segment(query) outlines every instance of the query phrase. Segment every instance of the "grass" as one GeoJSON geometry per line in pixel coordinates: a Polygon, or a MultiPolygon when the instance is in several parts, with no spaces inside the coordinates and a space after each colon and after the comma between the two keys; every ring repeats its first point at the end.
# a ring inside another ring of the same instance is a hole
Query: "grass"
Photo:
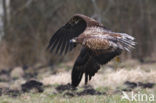
{"type": "MultiPolygon", "coordinates": [[[[127,100],[123,100],[122,102],[121,97],[121,93],[114,94],[102,95],[89,95],[83,96],[67,97],[69,96],[64,97],[62,92],[62,94],[53,94],[52,91],[51,92],[49,87],[44,93],[34,93],[36,94],[30,93],[25,93],[20,96],[16,97],[17,98],[7,96],[5,95],[4,97],[4,95],[0,97],[0,103],[144,103],[142,102],[137,102],[135,101],[131,102],[127,100]]],[[[148,91],[144,90],[142,91],[140,92],[142,93],[149,93],[148,91]]],[[[150,102],[153,103],[155,102],[150,102]]]]}
{"type": "MultiPolygon", "coordinates": [[[[149,82],[156,83],[156,63],[154,64],[139,64],[135,62],[127,62],[125,63],[121,63],[116,71],[108,64],[109,65],[102,67],[105,69],[101,69],[93,78],[89,83],[96,91],[100,92],[104,92],[106,94],[98,95],[90,95],[92,94],[85,95],[79,96],[81,95],[73,95],[75,96],[66,95],[67,92],[72,92],[74,91],[67,90],[63,92],[58,92],[55,88],[61,84],[66,84],[70,82],[71,81],[70,76],[71,71],[66,68],[71,68],[69,64],[69,66],[64,66],[67,64],[62,64],[58,66],[58,68],[64,69],[66,70],[60,70],[59,73],[54,74],[41,72],[41,74],[38,74],[38,80],[42,81],[45,85],[45,89],[43,93],[32,93],[34,92],[26,93],[22,93],[20,96],[14,97],[2,94],[2,96],[0,96],[0,103],[154,103],[156,102],[156,85],[154,88],[148,89],[144,89],[140,87],[131,90],[135,93],[147,94],[148,95],[153,94],[155,97],[154,96],[155,101],[152,102],[148,101],[140,101],[142,102],[135,101],[121,100],[122,90],[123,88],[127,88],[122,84],[126,81],[139,82],[149,82]]],[[[77,92],[80,92],[84,90],[83,83],[84,85],[84,81],[83,79],[78,88],[77,92]]],[[[130,97],[130,92],[125,92],[128,93],[130,97]]],[[[57,69],[57,65],[56,68],[57,69]]]]}

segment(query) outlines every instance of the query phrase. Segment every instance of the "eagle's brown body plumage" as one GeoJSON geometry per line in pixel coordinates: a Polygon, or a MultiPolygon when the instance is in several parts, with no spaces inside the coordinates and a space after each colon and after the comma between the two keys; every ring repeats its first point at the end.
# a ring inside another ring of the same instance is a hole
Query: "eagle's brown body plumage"
{"type": "Polygon", "coordinates": [[[67,52],[72,50],[76,45],[81,44],[82,48],[80,53],[73,67],[72,74],[72,86],[76,87],[80,82],[82,78],[83,72],[85,75],[85,84],[87,84],[88,80],[90,80],[95,73],[100,69],[100,65],[106,64],[108,62],[116,56],[120,54],[124,50],[129,51],[135,45],[134,38],[131,36],[125,33],[118,33],[107,30],[104,26],[93,19],[81,14],[76,14],[62,27],[53,35],[49,43],[48,49],[49,47],[52,52],[56,47],[56,53],[64,54],[63,53],[64,51],[65,55],[67,52]]]}

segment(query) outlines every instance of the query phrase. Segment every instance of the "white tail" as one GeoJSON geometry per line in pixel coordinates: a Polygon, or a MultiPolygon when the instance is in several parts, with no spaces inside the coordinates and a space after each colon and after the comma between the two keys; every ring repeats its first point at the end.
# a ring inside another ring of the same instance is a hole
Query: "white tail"
{"type": "Polygon", "coordinates": [[[136,43],[134,40],[135,40],[135,38],[125,33],[118,33],[122,36],[121,37],[117,37],[117,41],[119,42],[122,47],[122,49],[126,50],[126,51],[130,52],[130,49],[133,49],[136,43]]]}

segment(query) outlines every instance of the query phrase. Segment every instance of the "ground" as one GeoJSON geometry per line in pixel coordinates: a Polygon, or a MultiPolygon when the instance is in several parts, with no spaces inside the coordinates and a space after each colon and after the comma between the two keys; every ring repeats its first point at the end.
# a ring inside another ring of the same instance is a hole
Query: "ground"
{"type": "Polygon", "coordinates": [[[71,70],[73,62],[62,63],[54,66],[43,66],[39,64],[31,67],[23,67],[20,71],[20,67],[14,68],[13,70],[3,71],[1,69],[0,84],[0,103],[156,103],[156,85],[155,87],[156,80],[156,63],[151,63],[149,62],[142,64],[135,60],[128,60],[121,63],[110,62],[110,63],[102,67],[98,72],[92,79],[87,86],[84,86],[84,77],[78,88],[74,89],[70,87],[71,77],[71,70]],[[125,99],[122,100],[123,91],[131,98],[132,93],[137,94],[136,97],[137,100],[130,101],[125,99]],[[23,86],[26,81],[32,81],[34,85],[28,85],[24,88],[29,90],[24,91],[23,86]],[[152,94],[154,97],[154,101],[150,101],[149,99],[152,94]],[[148,96],[143,98],[143,102],[141,99],[142,94],[148,96]]]}

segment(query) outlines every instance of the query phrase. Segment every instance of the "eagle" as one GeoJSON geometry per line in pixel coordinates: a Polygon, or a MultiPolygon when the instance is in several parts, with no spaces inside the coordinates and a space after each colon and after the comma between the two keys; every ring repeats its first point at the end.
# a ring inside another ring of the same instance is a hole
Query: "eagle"
{"type": "Polygon", "coordinates": [[[85,75],[85,85],[91,79],[100,68],[100,66],[105,64],[107,63],[115,57],[121,54],[121,52],[125,50],[126,51],[130,52],[131,49],[134,48],[135,44],[134,37],[131,36],[125,33],[122,33],[114,32],[105,28],[102,24],[91,18],[82,14],[75,14],[68,22],[54,33],[49,42],[48,48],[51,52],[55,51],[56,53],[61,55],[65,54],[73,49],[78,45],[81,45],[81,51],[74,64],[71,75],[71,85],[76,88],[79,84],[82,78],[83,74],[85,75]]]}

